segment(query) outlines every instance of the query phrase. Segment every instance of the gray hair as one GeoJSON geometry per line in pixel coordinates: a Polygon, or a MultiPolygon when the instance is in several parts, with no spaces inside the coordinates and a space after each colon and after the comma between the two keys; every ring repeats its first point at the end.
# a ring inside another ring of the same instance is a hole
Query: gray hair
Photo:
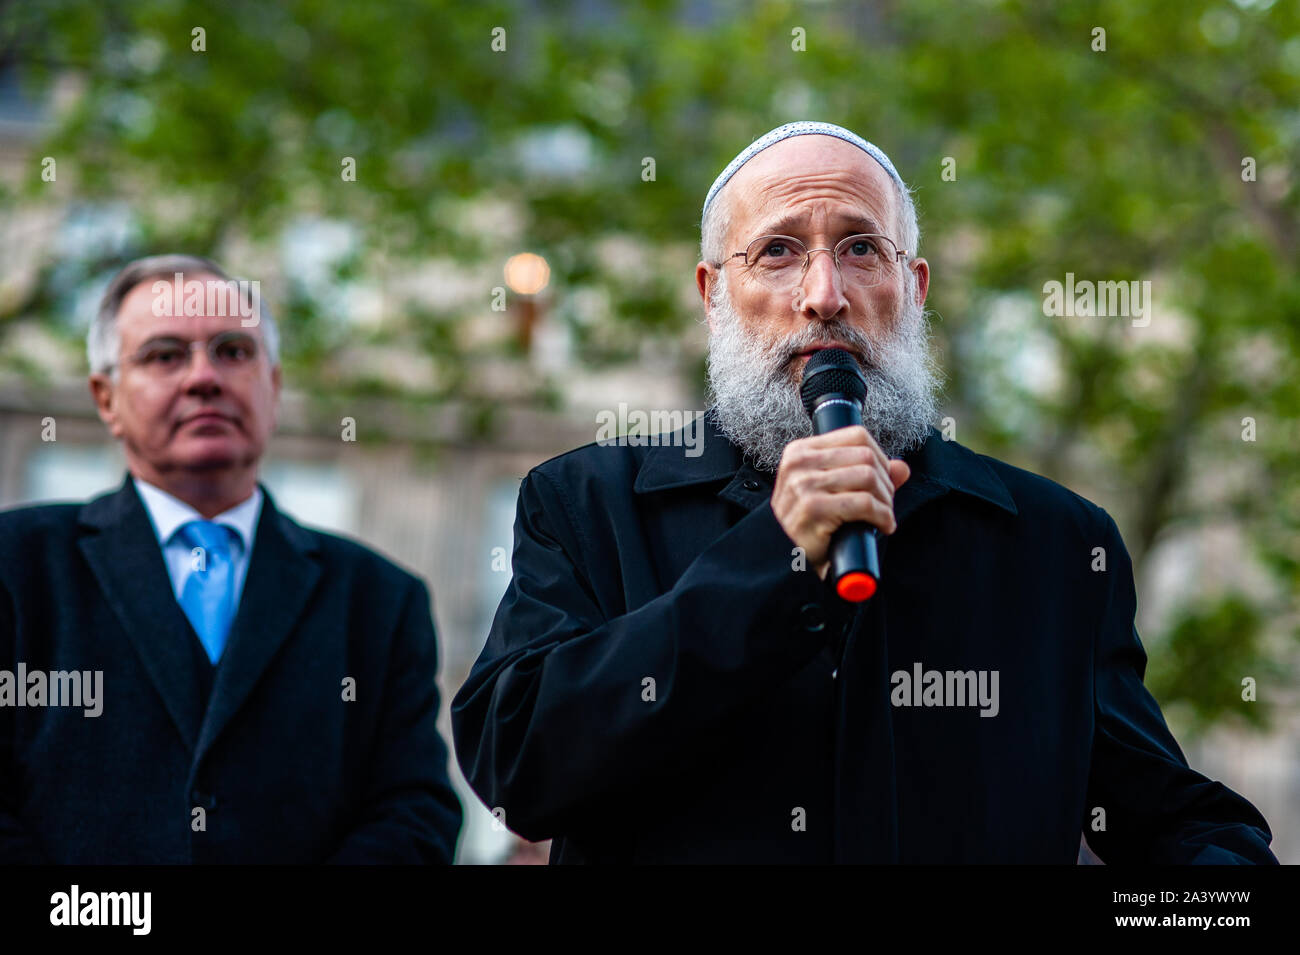
{"type": "MultiPolygon", "coordinates": [[[[701,259],[718,266],[730,255],[725,245],[732,221],[730,190],[725,185],[718,193],[703,216],[701,223],[701,259]]],[[[909,259],[919,256],[920,232],[917,211],[912,195],[913,189],[891,178],[895,193],[901,234],[899,238],[900,247],[907,250],[909,259]]]]}
{"type": "MultiPolygon", "coordinates": [[[[228,282],[233,280],[212,260],[203,257],[180,254],[166,254],[137,259],[127,264],[111,279],[87,334],[87,356],[91,374],[116,374],[120,355],[121,336],[117,328],[117,315],[123,301],[129,292],[139,284],[152,279],[173,278],[176,273],[206,273],[228,282]]],[[[259,297],[258,325],[272,366],[279,364],[279,333],[270,309],[259,297]]]]}

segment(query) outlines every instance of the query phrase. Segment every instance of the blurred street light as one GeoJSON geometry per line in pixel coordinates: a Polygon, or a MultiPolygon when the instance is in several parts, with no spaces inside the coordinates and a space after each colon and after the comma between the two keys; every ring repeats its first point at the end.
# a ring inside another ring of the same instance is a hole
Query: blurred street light
{"type": "Polygon", "coordinates": [[[518,343],[525,354],[530,354],[534,330],[539,317],[536,295],[546,288],[549,281],[550,267],[543,257],[534,253],[524,252],[512,256],[506,261],[504,269],[505,279],[509,288],[520,296],[514,307],[516,317],[518,343]]]}

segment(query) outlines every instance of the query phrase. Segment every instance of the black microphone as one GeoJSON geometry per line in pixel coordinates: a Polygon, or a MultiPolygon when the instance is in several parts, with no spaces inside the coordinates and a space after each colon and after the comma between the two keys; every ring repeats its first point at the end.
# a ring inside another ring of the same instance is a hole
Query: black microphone
{"type": "MultiPolygon", "coordinates": [[[[804,369],[800,393],[803,404],[812,421],[814,433],[820,435],[845,427],[862,425],[862,409],[866,396],[866,382],[855,359],[842,348],[818,350],[808,359],[804,369]]],[[[880,577],[876,529],[864,521],[843,524],[833,533],[830,544],[830,576],[840,597],[847,601],[858,603],[869,599],[876,591],[880,577]]]]}

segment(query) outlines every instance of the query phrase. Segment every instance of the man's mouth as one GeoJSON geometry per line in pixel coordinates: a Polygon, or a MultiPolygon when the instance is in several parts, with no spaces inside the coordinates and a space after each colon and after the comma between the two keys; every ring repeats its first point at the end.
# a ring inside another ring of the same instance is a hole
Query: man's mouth
{"type": "Polygon", "coordinates": [[[812,355],[820,351],[835,348],[841,349],[852,357],[866,375],[875,366],[865,360],[858,350],[842,343],[819,343],[807,347],[796,352],[789,353],[783,366],[787,375],[796,376],[801,375],[812,355]]]}
{"type": "Polygon", "coordinates": [[[180,427],[191,425],[211,425],[219,423],[223,423],[232,425],[234,423],[230,417],[214,411],[205,411],[189,416],[181,421],[180,427]]]}
{"type": "Polygon", "coordinates": [[[813,345],[791,354],[787,360],[791,363],[805,364],[808,359],[818,352],[830,349],[841,349],[851,356],[861,365],[861,359],[856,350],[846,345],[838,343],[821,343],[813,345]]]}

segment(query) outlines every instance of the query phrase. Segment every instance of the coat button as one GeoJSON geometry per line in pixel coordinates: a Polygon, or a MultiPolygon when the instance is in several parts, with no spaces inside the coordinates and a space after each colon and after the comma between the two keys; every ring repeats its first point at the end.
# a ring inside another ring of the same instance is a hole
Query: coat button
{"type": "Polygon", "coordinates": [[[758,491],[760,486],[758,482],[752,479],[748,479],[743,482],[744,489],[750,491],[758,491]]]}
{"type": "Polygon", "coordinates": [[[819,632],[825,628],[825,617],[822,606],[816,603],[804,604],[800,611],[801,621],[805,630],[811,633],[819,632]]]}
{"type": "Polygon", "coordinates": [[[208,793],[197,789],[191,791],[190,796],[195,806],[201,807],[208,811],[214,810],[217,806],[217,800],[214,794],[208,793]]]}

